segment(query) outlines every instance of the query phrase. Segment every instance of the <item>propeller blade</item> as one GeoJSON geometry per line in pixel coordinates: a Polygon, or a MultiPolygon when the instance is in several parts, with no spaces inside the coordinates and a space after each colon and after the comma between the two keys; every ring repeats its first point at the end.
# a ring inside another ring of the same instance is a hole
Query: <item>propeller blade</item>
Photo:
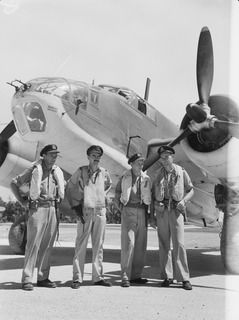
{"type": "Polygon", "coordinates": [[[215,120],[214,123],[214,127],[222,129],[228,129],[233,137],[239,139],[239,123],[227,121],[219,120],[215,120]]]}
{"type": "Polygon", "coordinates": [[[200,103],[208,104],[212,83],[213,77],[213,49],[211,35],[209,30],[207,27],[203,27],[201,31],[198,44],[197,59],[197,84],[200,103]]]}
{"type": "Polygon", "coordinates": [[[141,170],[145,171],[157,161],[159,160],[160,156],[158,153],[159,152],[155,153],[151,156],[145,159],[143,169],[141,170]]]}
{"type": "Polygon", "coordinates": [[[7,140],[16,132],[16,128],[13,119],[2,131],[0,134],[1,141],[2,140],[7,140]]]}
{"type": "Polygon", "coordinates": [[[9,146],[8,143],[8,139],[16,132],[16,128],[13,119],[2,131],[0,134],[0,167],[4,161],[7,155],[9,146]]]}
{"type": "MultiPolygon", "coordinates": [[[[145,160],[144,162],[143,171],[147,170],[150,166],[152,166],[155,162],[159,160],[160,156],[159,152],[155,153],[151,156],[146,159],[145,160]]],[[[188,136],[191,132],[191,131],[188,127],[183,131],[181,132],[179,136],[174,139],[173,141],[168,144],[168,146],[173,147],[177,144],[182,140],[188,136]]]]}
{"type": "Polygon", "coordinates": [[[182,131],[180,135],[173,140],[173,141],[168,144],[168,146],[173,147],[177,144],[182,140],[187,137],[191,132],[192,134],[192,132],[188,127],[183,131],[182,131]]]}

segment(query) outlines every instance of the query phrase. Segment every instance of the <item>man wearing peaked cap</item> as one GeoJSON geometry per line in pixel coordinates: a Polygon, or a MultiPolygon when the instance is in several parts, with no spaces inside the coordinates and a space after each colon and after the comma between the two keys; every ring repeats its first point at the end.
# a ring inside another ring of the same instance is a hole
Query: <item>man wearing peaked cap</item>
{"type": "Polygon", "coordinates": [[[186,250],[184,246],[184,217],[186,210],[186,203],[190,200],[194,193],[192,182],[187,172],[180,166],[173,163],[173,155],[175,152],[173,148],[165,145],[160,147],[158,151],[160,157],[159,162],[161,166],[157,173],[152,185],[152,201],[150,211],[150,223],[152,227],[157,227],[158,232],[159,248],[160,276],[163,281],[161,286],[166,287],[173,283],[173,280],[177,280],[177,282],[182,282],[182,285],[185,290],[191,290],[192,288],[189,278],[189,273],[186,250]],[[171,242],[173,245],[173,249],[171,252],[171,242]]]}
{"type": "Polygon", "coordinates": [[[29,207],[29,215],[27,223],[27,240],[25,254],[24,265],[22,275],[22,290],[32,291],[34,288],[32,281],[35,266],[37,266],[37,286],[41,287],[56,288],[56,283],[49,280],[50,264],[50,259],[53,246],[57,233],[59,222],[59,218],[57,212],[57,203],[64,198],[64,187],[65,183],[62,170],[55,163],[56,159],[59,152],[55,143],[44,147],[40,153],[41,158],[21,174],[14,178],[11,183],[11,188],[18,201],[23,205],[29,207]],[[21,187],[27,184],[29,185],[29,195],[27,200],[22,196],[21,187]]]}
{"type": "Polygon", "coordinates": [[[130,157],[128,161],[128,164],[130,164],[139,159],[144,161],[145,160],[143,156],[141,155],[143,154],[137,153],[136,153],[130,157]]]}
{"type": "Polygon", "coordinates": [[[147,283],[147,279],[142,278],[147,242],[147,223],[148,207],[151,201],[151,182],[149,176],[145,173],[142,170],[144,163],[144,158],[140,153],[136,153],[129,158],[128,162],[131,166],[130,170],[126,171],[117,184],[115,192],[115,204],[121,212],[121,276],[122,280],[121,287],[129,287],[130,283],[143,284],[147,283]]]}
{"type": "Polygon", "coordinates": [[[51,153],[58,153],[60,152],[55,144],[51,144],[44,146],[40,153],[41,158],[44,154],[51,153]]]}
{"type": "Polygon", "coordinates": [[[166,145],[162,145],[158,150],[158,154],[160,155],[165,152],[168,153],[175,154],[175,150],[171,147],[166,145]]]}

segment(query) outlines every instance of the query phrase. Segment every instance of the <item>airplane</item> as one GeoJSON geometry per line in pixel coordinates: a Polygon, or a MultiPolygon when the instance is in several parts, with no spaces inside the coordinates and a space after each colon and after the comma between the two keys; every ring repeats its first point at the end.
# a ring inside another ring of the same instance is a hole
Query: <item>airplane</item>
{"type": "Polygon", "coordinates": [[[238,128],[238,108],[235,102],[228,97],[220,95],[210,95],[213,76],[213,52],[211,35],[208,27],[203,27],[199,37],[197,57],[197,81],[199,101],[188,105],[180,127],[176,125],[148,102],[150,79],[147,80],[144,98],[127,87],[104,84],[96,85],[64,78],[56,77],[37,78],[26,82],[15,80],[9,83],[15,90],[11,105],[13,120],[0,132],[0,182],[2,186],[8,187],[12,178],[30,166],[39,158],[40,151],[44,145],[51,143],[56,144],[61,152],[57,163],[64,170],[65,180],[69,178],[79,165],[87,163],[86,150],[92,144],[101,145],[104,151],[102,159],[102,166],[108,169],[113,180],[112,197],[114,193],[114,188],[123,171],[129,168],[128,157],[137,151],[146,155],[144,168],[153,179],[159,164],[158,148],[162,145],[169,145],[174,147],[176,152],[175,162],[183,166],[188,172],[194,185],[195,195],[187,205],[187,218],[200,221],[205,225],[215,225],[219,215],[219,209],[224,212],[224,220],[221,241],[221,253],[225,267],[229,272],[239,274],[239,248],[237,240],[238,215],[230,210],[232,206],[236,207],[237,199],[236,194],[238,174],[237,170],[238,128]]]}

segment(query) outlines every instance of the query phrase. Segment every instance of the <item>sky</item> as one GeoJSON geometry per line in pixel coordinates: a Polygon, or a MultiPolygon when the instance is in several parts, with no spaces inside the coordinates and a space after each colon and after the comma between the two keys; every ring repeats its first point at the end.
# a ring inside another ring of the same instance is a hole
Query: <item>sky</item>
{"type": "MultiPolygon", "coordinates": [[[[15,90],[5,83],[16,79],[24,81],[43,76],[58,76],[87,82],[91,82],[126,86],[136,91],[139,95],[144,96],[145,85],[147,76],[151,79],[149,102],[160,111],[174,122],[179,125],[188,103],[197,101],[196,68],[197,45],[200,31],[203,26],[208,26],[212,36],[214,52],[214,79],[211,94],[227,94],[231,89],[231,75],[233,55],[232,50],[234,37],[233,32],[233,21],[237,20],[239,2],[235,0],[174,0],[168,1],[150,0],[18,0],[0,0],[0,36],[1,42],[0,65],[1,124],[8,123],[11,119],[11,98],[15,90]]],[[[3,198],[4,190],[0,188],[0,194],[3,198]]]]}

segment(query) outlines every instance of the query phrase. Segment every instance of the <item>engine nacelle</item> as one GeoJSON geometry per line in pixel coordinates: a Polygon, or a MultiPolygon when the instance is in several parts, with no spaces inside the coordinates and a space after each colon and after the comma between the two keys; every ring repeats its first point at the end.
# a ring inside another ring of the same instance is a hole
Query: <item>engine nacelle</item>
{"type": "Polygon", "coordinates": [[[238,164],[239,154],[239,140],[235,138],[231,138],[228,143],[223,146],[219,149],[209,152],[200,152],[195,150],[191,147],[186,139],[180,143],[188,158],[192,161],[205,172],[221,181],[225,179],[228,179],[232,177],[239,176],[239,168],[238,164]]]}

